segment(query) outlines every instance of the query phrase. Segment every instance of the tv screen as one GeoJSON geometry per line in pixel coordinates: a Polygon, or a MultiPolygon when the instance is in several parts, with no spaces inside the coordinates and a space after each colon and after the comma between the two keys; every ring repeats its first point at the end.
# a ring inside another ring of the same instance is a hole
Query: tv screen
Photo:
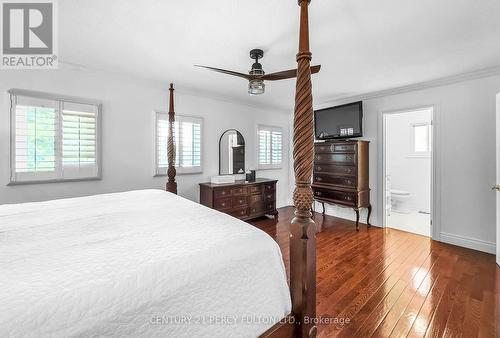
{"type": "Polygon", "coordinates": [[[362,101],[314,111],[315,138],[319,140],[360,137],[363,136],[362,127],[362,120],[363,116],[362,101]]]}

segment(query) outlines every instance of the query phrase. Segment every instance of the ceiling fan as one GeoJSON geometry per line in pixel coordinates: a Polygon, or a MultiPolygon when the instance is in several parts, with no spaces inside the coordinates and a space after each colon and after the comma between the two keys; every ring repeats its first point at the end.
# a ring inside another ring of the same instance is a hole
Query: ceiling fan
{"type": "MultiPolygon", "coordinates": [[[[194,66],[205,68],[214,71],[247,79],[249,81],[248,92],[251,95],[257,95],[265,93],[265,86],[264,81],[266,80],[273,81],[293,78],[297,76],[297,69],[288,70],[267,74],[263,71],[262,66],[258,60],[263,58],[264,54],[263,50],[259,49],[252,49],[250,52],[250,58],[255,60],[250,71],[246,74],[228,70],[205,66],[199,65],[194,66]]],[[[319,72],[321,65],[311,66],[311,73],[313,74],[319,72]]]]}

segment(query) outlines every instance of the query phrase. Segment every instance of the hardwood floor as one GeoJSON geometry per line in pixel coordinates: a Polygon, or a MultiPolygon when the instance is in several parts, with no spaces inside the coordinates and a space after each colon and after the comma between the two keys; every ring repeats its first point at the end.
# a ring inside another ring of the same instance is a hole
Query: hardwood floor
{"type": "MultiPolygon", "coordinates": [[[[500,270],[495,262],[495,256],[459,247],[433,241],[425,237],[392,229],[383,229],[375,227],[368,229],[363,224],[357,234],[353,222],[316,213],[315,221],[323,230],[317,234],[317,316],[323,323],[318,325],[319,337],[500,337],[500,270]]],[[[289,267],[288,254],[288,226],[293,214],[293,208],[280,208],[278,220],[260,219],[250,222],[272,236],[279,243],[288,272],[289,267]]]]}

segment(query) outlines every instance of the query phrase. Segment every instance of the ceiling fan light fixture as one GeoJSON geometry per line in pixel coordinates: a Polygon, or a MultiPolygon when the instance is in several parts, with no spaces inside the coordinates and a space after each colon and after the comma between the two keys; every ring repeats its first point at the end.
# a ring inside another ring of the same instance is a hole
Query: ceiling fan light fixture
{"type": "Polygon", "coordinates": [[[264,93],[265,91],[265,85],[263,80],[258,79],[254,79],[249,81],[248,93],[251,95],[259,95],[264,93]]]}

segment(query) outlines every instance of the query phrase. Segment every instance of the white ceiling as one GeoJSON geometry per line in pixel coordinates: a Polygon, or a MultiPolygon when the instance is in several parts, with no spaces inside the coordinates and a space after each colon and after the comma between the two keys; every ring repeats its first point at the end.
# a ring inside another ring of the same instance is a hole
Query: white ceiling
{"type": "MultiPolygon", "coordinates": [[[[246,103],[293,109],[295,81],[266,82],[266,94],[249,98],[245,80],[193,67],[196,63],[244,72],[249,70],[252,62],[248,55],[250,48],[261,48],[266,52],[262,63],[267,73],[295,67],[295,55],[297,50],[299,11],[296,0],[219,0],[215,1],[173,0],[65,0],[59,2],[59,53],[61,62],[78,65],[95,70],[105,70],[156,81],[173,82],[184,92],[225,98],[246,103]]],[[[320,104],[338,98],[412,84],[500,65],[500,0],[312,0],[310,8],[312,64],[322,64],[322,71],[313,77],[315,103],[320,104]]]]}

